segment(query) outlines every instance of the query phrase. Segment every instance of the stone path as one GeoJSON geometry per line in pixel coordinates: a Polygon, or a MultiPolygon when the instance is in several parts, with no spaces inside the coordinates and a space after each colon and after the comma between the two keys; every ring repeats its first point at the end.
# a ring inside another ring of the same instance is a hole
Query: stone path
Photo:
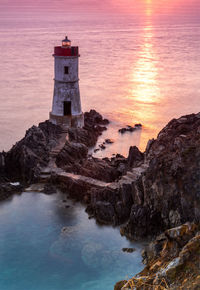
{"type": "Polygon", "coordinates": [[[44,183],[50,179],[51,175],[52,172],[57,169],[57,166],[55,162],[56,161],[56,157],[62,149],[63,148],[65,144],[68,139],[68,132],[67,128],[62,127],[62,133],[58,141],[58,144],[51,150],[50,155],[50,160],[48,166],[42,169],[40,176],[40,179],[41,183],[44,183]]]}

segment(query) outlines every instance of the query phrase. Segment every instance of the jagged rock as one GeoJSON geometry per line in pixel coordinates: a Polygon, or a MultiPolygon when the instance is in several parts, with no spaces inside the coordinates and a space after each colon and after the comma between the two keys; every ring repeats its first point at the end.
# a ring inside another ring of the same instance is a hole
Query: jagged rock
{"type": "Polygon", "coordinates": [[[135,127],[141,128],[142,126],[142,124],[141,123],[137,123],[136,125],[135,123],[135,127]]]}
{"type": "Polygon", "coordinates": [[[122,128],[118,130],[119,133],[124,134],[126,132],[133,132],[137,130],[142,128],[142,125],[140,124],[135,124],[135,126],[133,127],[129,125],[127,125],[127,126],[122,128]]]}
{"type": "Polygon", "coordinates": [[[114,290],[121,290],[123,286],[127,283],[127,280],[124,280],[117,282],[114,287],[114,290]]]}
{"type": "Polygon", "coordinates": [[[89,126],[89,127],[92,126],[97,125],[95,124],[107,125],[109,124],[109,120],[105,119],[103,119],[102,115],[99,114],[99,113],[92,109],[92,110],[89,111],[91,112],[86,112],[84,115],[84,123],[86,127],[89,126]]]}
{"type": "Polygon", "coordinates": [[[53,184],[49,183],[45,184],[44,187],[43,192],[47,194],[53,194],[57,192],[56,188],[53,184]]]}
{"type": "Polygon", "coordinates": [[[108,159],[100,159],[92,157],[93,158],[84,158],[84,155],[80,156],[76,159],[72,159],[70,155],[69,154],[69,158],[64,158],[68,156],[61,152],[62,154],[58,156],[57,161],[57,165],[58,165],[63,168],[66,172],[70,172],[76,174],[81,175],[103,181],[108,182],[112,182],[116,180],[122,173],[118,169],[118,165],[112,161],[108,159]],[[58,157],[60,161],[58,163],[58,157]]]}
{"type": "Polygon", "coordinates": [[[106,148],[107,147],[103,144],[99,145],[99,146],[101,150],[105,150],[106,148]]]}
{"type": "Polygon", "coordinates": [[[97,141],[97,138],[101,135],[103,131],[108,129],[104,126],[109,124],[109,122],[107,119],[103,119],[103,118],[99,113],[94,110],[90,110],[90,112],[86,112],[84,115],[84,127],[82,128],[70,128],[69,131],[69,141],[75,142],[82,143],[88,147],[91,147],[95,145],[97,141]]]}
{"type": "Polygon", "coordinates": [[[0,186],[0,200],[2,200],[6,199],[10,197],[14,194],[17,193],[21,193],[23,189],[23,186],[19,183],[18,182],[14,183],[6,182],[8,183],[1,183],[0,186]]]}
{"type": "Polygon", "coordinates": [[[128,222],[125,226],[123,226],[121,230],[121,234],[125,235],[131,238],[139,239],[154,235],[161,231],[162,227],[162,220],[159,212],[152,212],[149,208],[148,206],[134,205],[133,204],[128,222]]]}
{"type": "Polygon", "coordinates": [[[122,248],[122,250],[123,252],[132,253],[137,250],[134,248],[122,248]]]}
{"type": "Polygon", "coordinates": [[[114,219],[115,213],[114,208],[111,203],[103,201],[97,201],[95,204],[95,216],[98,222],[101,223],[105,224],[106,223],[111,224],[109,223],[114,223],[114,219]]]}
{"type": "Polygon", "coordinates": [[[67,140],[63,148],[58,154],[56,158],[56,163],[58,167],[62,167],[70,164],[70,165],[75,163],[78,160],[86,158],[88,153],[88,148],[83,144],[81,143],[69,142],[67,140]]]}
{"type": "Polygon", "coordinates": [[[138,163],[144,160],[144,154],[141,152],[139,150],[136,146],[131,146],[129,150],[128,159],[127,158],[128,166],[131,167],[136,166],[138,163]]]}
{"type": "Polygon", "coordinates": [[[148,245],[143,253],[143,256],[146,266],[143,271],[138,274],[129,281],[129,283],[124,284],[123,289],[130,289],[131,281],[134,281],[135,289],[141,289],[141,285],[145,289],[155,288],[159,286],[172,289],[199,289],[194,287],[198,286],[199,276],[200,248],[200,232],[198,232],[198,226],[193,223],[187,223],[177,227],[166,231],[156,238],[157,239],[148,245]],[[141,284],[141,279],[143,279],[141,284]]]}
{"type": "Polygon", "coordinates": [[[200,188],[200,173],[199,169],[200,159],[200,136],[199,132],[200,124],[200,114],[192,114],[177,119],[173,119],[159,134],[157,139],[148,144],[145,154],[145,162],[147,166],[146,170],[138,178],[132,185],[132,194],[134,202],[128,223],[123,229],[123,233],[129,236],[138,236],[153,235],[158,233],[165,229],[179,225],[187,221],[200,221],[200,200],[199,196],[200,188]]]}
{"type": "Polygon", "coordinates": [[[109,223],[114,225],[118,225],[126,221],[130,214],[130,208],[122,197],[120,197],[120,192],[118,195],[118,190],[112,189],[108,187],[106,187],[101,189],[99,188],[94,189],[90,191],[90,203],[87,207],[86,210],[89,214],[94,216],[100,223],[105,223],[105,224],[109,223]]]}
{"type": "Polygon", "coordinates": [[[58,138],[61,132],[60,126],[54,125],[48,121],[44,121],[46,122],[40,123],[38,127],[34,126],[27,130],[24,138],[15,144],[8,152],[4,154],[5,174],[9,179],[19,180],[23,180],[25,182],[32,182],[36,180],[40,173],[41,167],[46,166],[49,160],[49,153],[53,145],[53,144],[57,143],[58,138]]]}
{"type": "Polygon", "coordinates": [[[113,144],[114,142],[114,140],[110,139],[105,139],[105,143],[109,144],[113,144]]]}

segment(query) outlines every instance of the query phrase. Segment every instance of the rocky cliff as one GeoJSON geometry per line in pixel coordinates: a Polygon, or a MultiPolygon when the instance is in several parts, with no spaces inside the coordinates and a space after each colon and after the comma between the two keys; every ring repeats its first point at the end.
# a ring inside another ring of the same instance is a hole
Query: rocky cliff
{"type": "Polygon", "coordinates": [[[115,180],[113,184],[102,189],[94,189],[91,193],[91,202],[88,206],[88,212],[95,216],[100,222],[104,222],[105,215],[105,223],[119,224],[128,219],[128,221],[121,229],[121,233],[132,239],[139,239],[153,236],[166,229],[180,225],[188,221],[194,221],[199,224],[200,216],[200,114],[192,114],[170,121],[167,125],[158,135],[158,139],[149,141],[146,150],[143,155],[135,146],[131,148],[127,159],[125,163],[126,169],[119,180],[115,180]]]}
{"type": "Polygon", "coordinates": [[[25,137],[14,145],[8,152],[4,154],[4,171],[7,178],[11,180],[18,180],[24,182],[34,182],[39,175],[41,168],[42,167],[46,166],[49,161],[49,153],[52,148],[56,145],[58,139],[61,132],[61,127],[54,125],[48,121],[39,124],[39,126],[32,126],[30,129],[26,131],[25,137]]]}
{"type": "MultiPolygon", "coordinates": [[[[181,269],[188,267],[190,258],[194,260],[195,265],[199,262],[199,252],[200,194],[200,113],[184,116],[178,119],[173,119],[158,135],[157,139],[150,140],[144,153],[140,152],[136,146],[130,148],[128,158],[118,155],[110,159],[106,158],[102,160],[88,156],[88,148],[95,145],[98,137],[106,127],[108,121],[92,109],[89,113],[85,113],[85,126],[81,129],[68,129],[68,140],[54,158],[58,170],[49,174],[49,180],[62,188],[68,195],[71,191],[71,196],[87,203],[87,212],[99,222],[119,225],[124,224],[121,228],[121,234],[131,239],[141,239],[149,237],[154,237],[160,233],[165,232],[154,241],[153,252],[147,250],[145,256],[147,264],[145,275],[149,277],[148,283],[152,286],[157,276],[150,276],[164,269],[168,270],[174,265],[181,269]],[[181,227],[174,231],[179,233],[175,239],[169,229],[174,227],[181,227]]],[[[14,183],[8,183],[13,180],[28,183],[38,180],[42,168],[45,168],[51,159],[50,152],[55,147],[62,132],[62,128],[46,121],[29,129],[23,139],[14,145],[8,153],[0,152],[0,198],[6,198],[13,192],[21,189],[14,183]]],[[[194,271],[195,280],[198,274],[194,271]]],[[[170,286],[174,282],[169,280],[170,286]]],[[[150,288],[136,288],[140,289],[152,289],[150,288]]]]}
{"type": "Polygon", "coordinates": [[[122,231],[127,235],[131,237],[138,236],[143,237],[158,233],[159,231],[179,225],[188,221],[194,221],[199,223],[200,219],[200,127],[200,114],[192,114],[170,121],[168,125],[158,134],[158,139],[150,141],[145,152],[145,157],[146,169],[132,185],[132,190],[133,204],[131,210],[129,221],[122,231]]]}
{"type": "Polygon", "coordinates": [[[178,227],[167,230],[156,238],[153,242],[148,245],[143,252],[143,261],[146,266],[143,271],[128,281],[121,281],[116,284],[114,290],[142,289],[174,289],[172,290],[181,289],[199,289],[200,281],[200,271],[199,267],[200,259],[200,238],[199,225],[192,223],[186,223],[178,227]]]}

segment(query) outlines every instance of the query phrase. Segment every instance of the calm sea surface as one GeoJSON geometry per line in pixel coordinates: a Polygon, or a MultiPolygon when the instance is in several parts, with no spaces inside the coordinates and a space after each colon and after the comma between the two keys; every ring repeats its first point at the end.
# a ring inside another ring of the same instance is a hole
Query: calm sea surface
{"type": "Polygon", "coordinates": [[[100,1],[90,0],[34,1],[12,0],[1,0],[0,6],[0,150],[7,150],[24,135],[26,129],[48,118],[51,107],[53,92],[53,47],[59,44],[67,33],[73,44],[80,46],[80,86],[83,111],[94,108],[111,120],[111,124],[103,139],[110,137],[115,140],[115,144],[108,147],[104,152],[100,152],[97,156],[103,156],[118,152],[126,155],[130,145],[137,145],[143,151],[149,138],[155,137],[161,128],[171,119],[182,115],[200,111],[200,3],[196,0],[187,1],[181,0],[160,1],[156,0],[104,0],[100,1]],[[119,137],[118,129],[125,125],[133,125],[139,122],[143,124],[143,131],[119,137]]]}
{"type": "MultiPolygon", "coordinates": [[[[128,154],[129,145],[136,145],[143,151],[148,140],[155,137],[160,130],[170,120],[185,114],[200,112],[200,0],[134,0],[47,0],[0,0],[0,150],[7,150],[18,140],[23,137],[26,130],[33,125],[48,119],[53,93],[53,47],[59,44],[67,33],[73,44],[80,46],[80,87],[83,111],[94,108],[111,121],[108,129],[100,139],[99,144],[107,137],[114,139],[115,143],[108,146],[106,150],[97,152],[96,157],[110,156],[114,153],[128,154]],[[143,130],[119,136],[118,129],[126,125],[133,125],[138,122],[143,124],[143,130]]],[[[110,227],[98,227],[93,220],[88,220],[83,208],[79,205],[72,205],[67,209],[61,208],[59,195],[48,196],[34,193],[25,193],[20,196],[16,196],[11,200],[0,204],[0,290],[110,290],[116,281],[132,275],[141,269],[140,245],[134,245],[137,251],[132,254],[123,253],[120,248],[130,246],[129,242],[120,236],[119,231],[110,227]],[[61,233],[62,227],[67,227],[66,236],[61,233]]]]}

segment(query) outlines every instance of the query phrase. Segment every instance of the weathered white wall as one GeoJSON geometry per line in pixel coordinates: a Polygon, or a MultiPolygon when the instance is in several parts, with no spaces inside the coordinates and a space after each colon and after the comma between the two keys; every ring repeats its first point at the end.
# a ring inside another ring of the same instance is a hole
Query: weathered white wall
{"type": "Polygon", "coordinates": [[[72,116],[82,115],[80,96],[79,88],[78,73],[78,57],[70,56],[72,57],[62,57],[54,56],[55,58],[55,77],[54,92],[52,110],[52,114],[58,116],[64,116],[63,103],[65,101],[71,101],[71,108],[72,116]],[[65,65],[69,67],[69,73],[67,74],[64,73],[64,69],[65,65]]]}
{"type": "Polygon", "coordinates": [[[71,101],[71,109],[72,115],[79,115],[82,113],[81,106],[80,97],[79,86],[78,82],[73,83],[69,83],[59,82],[55,80],[54,91],[53,103],[52,114],[60,116],[63,116],[63,102],[66,101],[71,101]]]}
{"type": "Polygon", "coordinates": [[[77,81],[78,79],[78,57],[72,57],[74,56],[68,57],[53,56],[55,57],[55,67],[54,65],[55,73],[55,80],[62,81],[68,81],[66,82],[77,81]],[[69,74],[64,74],[64,67],[67,66],[69,67],[69,74]]]}

